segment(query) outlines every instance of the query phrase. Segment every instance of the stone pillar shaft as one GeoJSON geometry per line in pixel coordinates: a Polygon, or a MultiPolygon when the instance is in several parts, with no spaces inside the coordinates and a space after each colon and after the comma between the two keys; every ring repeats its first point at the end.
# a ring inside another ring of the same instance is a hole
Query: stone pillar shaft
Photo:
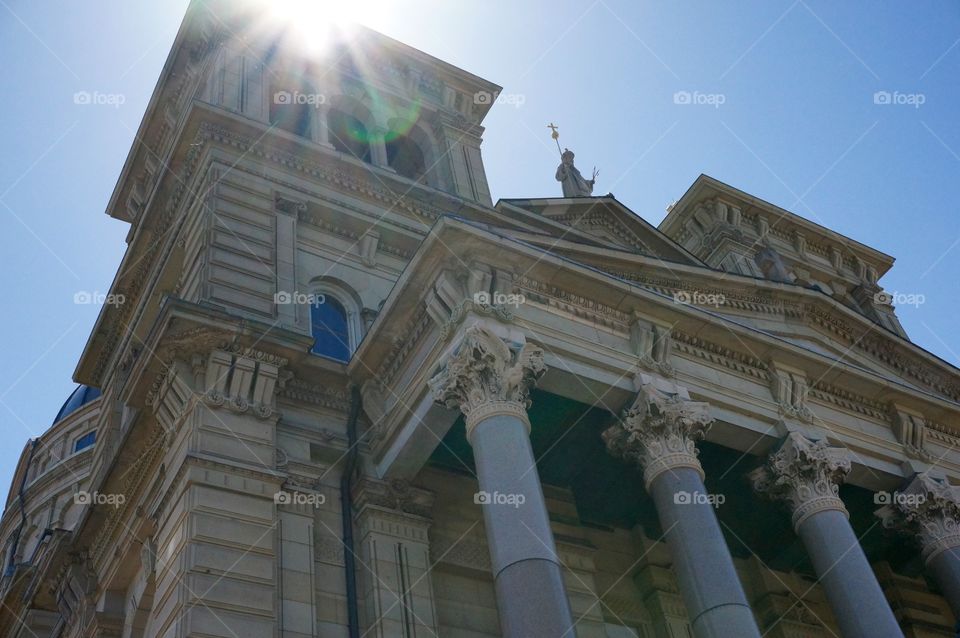
{"type": "Polygon", "coordinates": [[[791,508],[794,527],[803,542],[844,638],[903,637],[902,633],[875,575],[848,520],[848,514],[839,495],[839,486],[851,469],[850,452],[844,448],[829,446],[826,440],[813,440],[797,432],[792,432],[770,456],[766,465],[749,475],[756,490],[773,498],[785,500],[791,508]]]}
{"type": "Polygon", "coordinates": [[[810,516],[801,523],[797,531],[807,551],[844,638],[894,637],[903,635],[874,573],[844,512],[836,510],[825,510],[810,516]]]}
{"type": "Polygon", "coordinates": [[[960,548],[955,547],[939,553],[927,562],[927,567],[931,572],[939,585],[956,619],[960,622],[960,548]]]}
{"type": "Polygon", "coordinates": [[[498,606],[504,636],[521,637],[540,635],[573,637],[571,613],[547,511],[526,424],[514,415],[501,414],[486,418],[472,427],[471,440],[479,482],[487,539],[489,545],[498,606]]]}
{"type": "Polygon", "coordinates": [[[673,559],[673,565],[688,612],[694,633],[698,638],[732,636],[759,636],[755,620],[747,601],[712,505],[704,502],[678,503],[677,494],[707,494],[700,474],[695,469],[683,467],[661,473],[654,479],[649,488],[673,559]]]}
{"type": "Polygon", "coordinates": [[[886,528],[893,528],[915,537],[921,548],[921,555],[927,567],[938,582],[955,617],[960,621],[960,487],[950,485],[945,479],[923,473],[915,475],[899,492],[885,495],[888,503],[875,512],[886,528]]]}
{"type": "Polygon", "coordinates": [[[530,426],[526,411],[529,388],[545,370],[542,352],[508,329],[477,323],[464,330],[462,340],[430,383],[435,399],[447,407],[459,409],[465,414],[467,437],[473,447],[480,491],[474,500],[482,505],[503,638],[525,638],[536,636],[575,638],[574,626],[544,498],[529,437],[530,426]]]}
{"type": "Polygon", "coordinates": [[[654,499],[658,515],[674,562],[673,566],[696,638],[720,638],[731,636],[759,638],[760,634],[737,574],[713,507],[708,501],[702,468],[697,458],[695,443],[712,421],[707,404],[690,401],[686,390],[666,381],[651,378],[642,384],[636,403],[624,413],[622,420],[604,432],[603,437],[611,454],[637,463],[643,468],[646,487],[654,499]]]}

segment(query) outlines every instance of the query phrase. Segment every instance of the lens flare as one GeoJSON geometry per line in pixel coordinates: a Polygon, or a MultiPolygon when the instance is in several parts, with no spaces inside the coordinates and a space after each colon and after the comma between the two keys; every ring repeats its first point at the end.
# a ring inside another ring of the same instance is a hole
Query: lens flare
{"type": "Polygon", "coordinates": [[[337,33],[348,31],[352,25],[362,23],[366,20],[383,12],[384,8],[384,0],[262,0],[271,22],[282,28],[297,35],[308,49],[313,50],[325,48],[337,33]]]}

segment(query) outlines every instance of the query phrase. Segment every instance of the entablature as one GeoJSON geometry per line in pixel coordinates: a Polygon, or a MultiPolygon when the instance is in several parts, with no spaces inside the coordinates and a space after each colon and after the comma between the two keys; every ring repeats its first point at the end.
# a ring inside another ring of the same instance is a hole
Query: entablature
{"type": "MultiPolygon", "coordinates": [[[[844,361],[802,347],[703,309],[565,260],[457,220],[442,219],[423,245],[384,305],[383,312],[348,368],[354,382],[380,388],[371,397],[397,396],[403,400],[375,402],[380,413],[370,418],[382,428],[371,450],[382,471],[389,471],[389,456],[415,433],[400,433],[418,420],[436,418],[424,384],[462,325],[480,320],[520,331],[542,348],[549,370],[539,384],[539,388],[617,412],[632,393],[633,378],[638,374],[669,374],[715,408],[726,425],[716,428],[717,441],[744,451],[790,428],[820,429],[858,452],[872,472],[884,475],[906,473],[913,462],[922,462],[896,434],[889,414],[891,401],[908,404],[936,424],[958,421],[960,404],[844,361]],[[669,354],[657,349],[657,327],[669,327],[669,354]],[[481,303],[488,299],[514,300],[514,305],[481,303]],[[637,334],[636,324],[651,335],[649,339],[637,334]],[[459,246],[454,256],[443,245],[459,246]]],[[[930,449],[949,472],[960,475],[960,462],[950,457],[948,444],[930,449]]],[[[817,294],[797,288],[799,296],[817,294]]]]}

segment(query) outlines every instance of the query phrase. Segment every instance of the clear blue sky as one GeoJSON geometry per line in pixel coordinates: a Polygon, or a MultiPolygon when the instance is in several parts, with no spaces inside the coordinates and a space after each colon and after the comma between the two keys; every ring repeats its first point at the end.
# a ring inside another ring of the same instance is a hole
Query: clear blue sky
{"type": "MultiPolygon", "coordinates": [[[[393,3],[387,11],[367,11],[367,25],[499,84],[522,105],[497,104],[486,121],[484,157],[494,198],[559,195],[553,176],[558,158],[545,124],[554,121],[585,172],[594,164],[602,170],[596,192],[609,192],[654,224],[699,174],[706,173],[897,257],[897,265],[881,282],[890,291],[923,295],[926,303],[897,309],[913,341],[955,365],[960,363],[957,317],[960,312],[960,220],[955,189],[960,172],[960,3],[953,0],[919,2],[791,0],[737,2],[621,0],[566,2],[433,0],[393,3]],[[682,90],[714,104],[676,104],[673,96],[682,90]],[[874,104],[877,91],[896,93],[901,104],[874,104]]],[[[42,433],[73,386],[70,378],[99,308],[73,302],[76,292],[106,293],[122,255],[127,227],[103,212],[186,7],[186,0],[118,0],[108,1],[0,0],[1,87],[0,210],[4,311],[0,317],[0,483],[5,489],[26,438],[42,433]],[[122,105],[77,105],[73,98],[77,91],[124,96],[122,105]]]]}

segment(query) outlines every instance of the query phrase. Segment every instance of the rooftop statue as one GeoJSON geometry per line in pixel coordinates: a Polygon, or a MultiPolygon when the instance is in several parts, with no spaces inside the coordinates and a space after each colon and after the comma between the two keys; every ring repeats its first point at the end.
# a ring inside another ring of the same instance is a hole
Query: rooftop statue
{"type": "MultiPolygon", "coordinates": [[[[561,162],[557,169],[555,177],[557,181],[561,182],[564,197],[587,197],[591,196],[598,172],[594,167],[591,179],[585,179],[574,164],[574,153],[568,149],[564,149],[561,153],[561,162]]],[[[551,136],[557,142],[558,152],[560,148],[558,140],[559,134],[556,126],[551,124],[547,126],[552,130],[551,136]]]]}

